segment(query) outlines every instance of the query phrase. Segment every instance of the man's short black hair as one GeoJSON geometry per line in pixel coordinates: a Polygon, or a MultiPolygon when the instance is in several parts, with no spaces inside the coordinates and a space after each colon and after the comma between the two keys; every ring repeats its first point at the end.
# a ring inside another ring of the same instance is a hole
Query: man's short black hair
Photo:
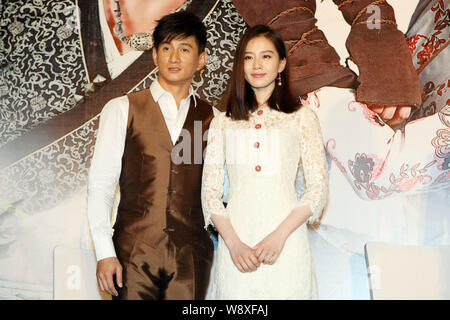
{"type": "Polygon", "coordinates": [[[169,42],[175,39],[183,39],[191,36],[195,37],[200,53],[204,51],[206,46],[206,28],[200,19],[195,14],[184,11],[180,11],[165,16],[159,21],[153,33],[153,44],[157,50],[162,42],[169,42]]]}

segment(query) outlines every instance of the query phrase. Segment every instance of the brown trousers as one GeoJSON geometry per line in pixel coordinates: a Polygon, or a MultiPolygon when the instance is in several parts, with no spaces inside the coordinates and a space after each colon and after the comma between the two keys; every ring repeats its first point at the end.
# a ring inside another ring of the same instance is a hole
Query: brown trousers
{"type": "Polygon", "coordinates": [[[207,241],[186,241],[182,244],[176,245],[169,234],[155,248],[144,242],[136,239],[131,235],[121,230],[115,233],[113,239],[118,258],[123,267],[123,288],[117,288],[119,296],[112,299],[130,300],[200,300],[205,298],[213,259],[213,245],[211,240],[207,241]]]}

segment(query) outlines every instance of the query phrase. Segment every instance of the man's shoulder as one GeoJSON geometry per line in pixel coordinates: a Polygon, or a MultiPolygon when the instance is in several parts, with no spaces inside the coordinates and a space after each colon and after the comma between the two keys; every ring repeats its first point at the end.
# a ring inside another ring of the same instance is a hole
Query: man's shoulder
{"type": "Polygon", "coordinates": [[[105,105],[102,110],[102,113],[109,112],[113,112],[118,110],[119,109],[123,109],[128,108],[128,104],[129,104],[127,95],[123,95],[123,96],[116,97],[108,101],[105,105]]]}
{"type": "Polygon", "coordinates": [[[128,101],[127,96],[119,96],[108,101],[103,107],[101,111],[100,116],[101,122],[117,122],[115,121],[126,122],[128,115],[128,105],[129,105],[128,101]]]}

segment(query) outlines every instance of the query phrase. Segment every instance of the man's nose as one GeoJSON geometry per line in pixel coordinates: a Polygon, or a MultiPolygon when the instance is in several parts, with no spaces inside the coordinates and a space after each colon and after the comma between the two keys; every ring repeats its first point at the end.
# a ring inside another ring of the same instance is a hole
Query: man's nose
{"type": "Polygon", "coordinates": [[[174,62],[179,62],[179,54],[178,50],[172,50],[169,57],[169,62],[176,63],[174,62]]]}

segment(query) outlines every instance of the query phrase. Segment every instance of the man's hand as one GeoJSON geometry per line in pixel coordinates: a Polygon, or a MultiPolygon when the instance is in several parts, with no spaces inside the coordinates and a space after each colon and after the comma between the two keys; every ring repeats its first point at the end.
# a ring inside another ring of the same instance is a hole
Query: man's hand
{"type": "Polygon", "coordinates": [[[115,288],[113,280],[113,276],[116,275],[117,284],[121,289],[123,285],[122,282],[122,267],[119,261],[116,257],[109,257],[98,261],[97,266],[97,277],[101,290],[114,296],[118,296],[118,292],[115,288]]]}
{"type": "Polygon", "coordinates": [[[408,119],[411,113],[411,106],[407,105],[393,105],[385,106],[381,105],[367,104],[368,108],[379,115],[382,120],[391,127],[395,127],[403,122],[408,119]]]}

